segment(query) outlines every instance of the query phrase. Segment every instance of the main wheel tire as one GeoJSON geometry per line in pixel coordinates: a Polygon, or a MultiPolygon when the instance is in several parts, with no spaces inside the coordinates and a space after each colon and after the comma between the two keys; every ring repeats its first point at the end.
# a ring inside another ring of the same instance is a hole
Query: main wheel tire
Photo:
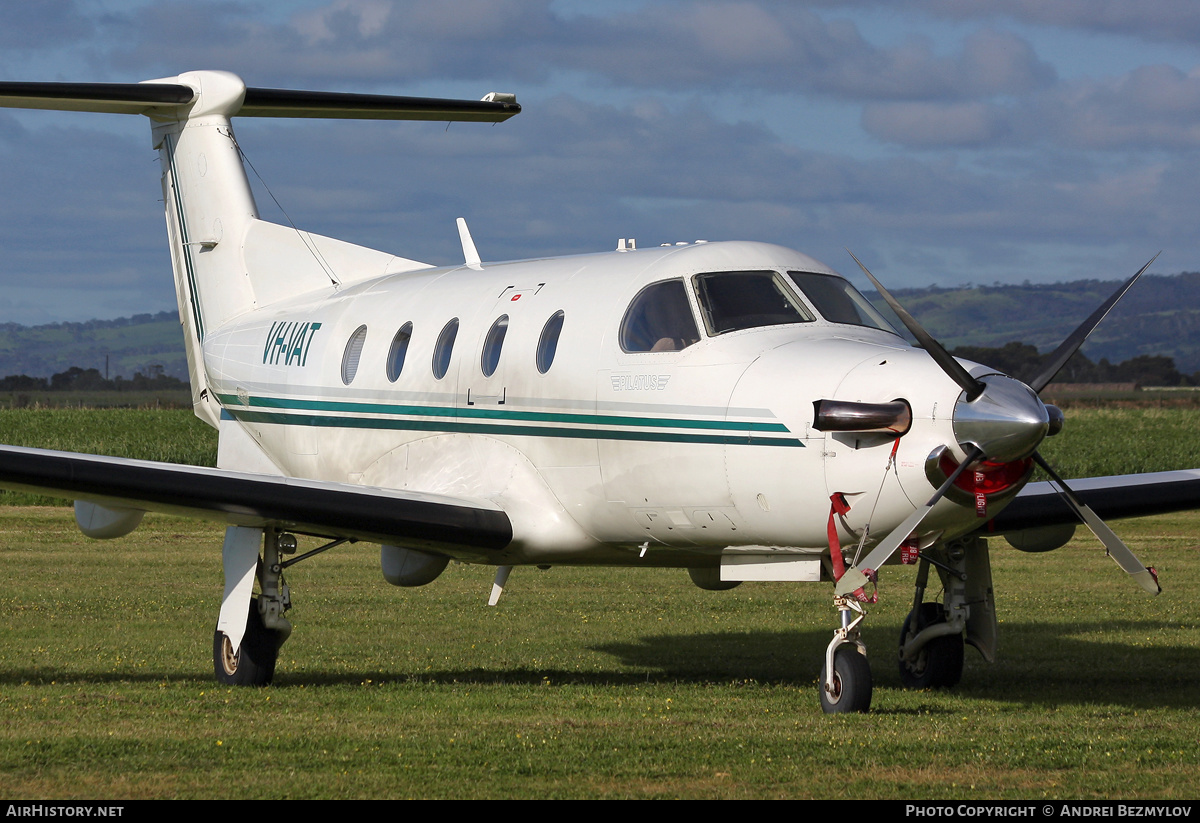
{"type": "Polygon", "coordinates": [[[911,629],[912,612],[906,617],[900,634],[899,653],[899,671],[902,683],[907,688],[921,689],[954,687],[961,679],[964,662],[964,640],[961,634],[944,635],[934,638],[922,647],[915,660],[911,662],[905,660],[903,655],[905,645],[910,638],[928,626],[945,622],[945,616],[942,608],[938,603],[926,602],[921,604],[916,630],[911,629]]]}
{"type": "Polygon", "coordinates": [[[245,632],[238,651],[234,654],[231,640],[219,629],[214,631],[213,650],[214,669],[216,678],[222,684],[240,686],[265,686],[271,683],[282,642],[281,633],[266,628],[258,610],[258,599],[252,597],[245,632]]]}
{"type": "Polygon", "coordinates": [[[859,653],[854,646],[847,645],[838,649],[834,656],[834,690],[831,695],[825,688],[826,670],[823,666],[818,686],[822,710],[827,714],[836,713],[867,712],[871,703],[873,687],[871,671],[865,656],[859,653]]]}

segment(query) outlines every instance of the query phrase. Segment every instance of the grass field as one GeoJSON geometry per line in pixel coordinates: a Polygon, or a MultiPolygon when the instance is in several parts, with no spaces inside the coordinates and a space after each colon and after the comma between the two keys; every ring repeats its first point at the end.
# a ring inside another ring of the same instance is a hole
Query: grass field
{"type": "MultiPolygon", "coordinates": [[[[1000,661],[990,666],[969,650],[962,686],[949,693],[901,690],[894,660],[898,628],[911,598],[912,569],[888,569],[865,631],[877,688],[871,715],[824,717],[816,704],[816,675],[835,620],[827,584],[750,584],[722,593],[700,591],[678,570],[516,569],[499,608],[485,606],[491,570],[454,564],[429,587],[402,591],[382,583],[374,546],[347,547],[319,556],[289,572],[297,630],[283,650],[275,685],[261,690],[217,688],[211,674],[211,635],[221,591],[219,526],[152,515],[133,536],[100,544],[83,538],[62,508],[0,507],[0,719],[0,795],[25,798],[658,797],[723,798],[885,797],[904,798],[1193,798],[1200,783],[1200,688],[1200,618],[1189,596],[1200,584],[1200,514],[1174,515],[1116,524],[1118,532],[1161,573],[1165,593],[1152,600],[1131,584],[1089,537],[1048,555],[1019,554],[998,540],[992,551],[1001,629],[1000,661]]],[[[1152,452],[1193,466],[1187,417],[1112,418],[1098,413],[1090,423],[1073,416],[1054,449],[1069,447],[1068,432],[1116,426],[1096,461],[1115,451],[1139,455],[1159,439],[1185,448],[1152,452]]],[[[159,424],[152,418],[136,421],[143,434],[159,424]]]]}

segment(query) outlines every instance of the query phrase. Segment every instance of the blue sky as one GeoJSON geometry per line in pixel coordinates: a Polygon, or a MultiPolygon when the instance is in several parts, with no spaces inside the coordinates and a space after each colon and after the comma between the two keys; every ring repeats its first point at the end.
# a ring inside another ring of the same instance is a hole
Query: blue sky
{"type": "MultiPolygon", "coordinates": [[[[232,2],[112,0],[44,0],[7,4],[0,36],[0,79],[134,82],[196,69],[234,70],[253,86],[477,98],[492,90],[516,92],[525,112],[503,125],[236,120],[241,145],[294,222],[304,228],[441,265],[461,260],[454,218],[466,217],[485,260],[602,251],[631,236],[642,245],[697,239],[757,239],[798,248],[849,274],[848,246],[890,286],[1125,278],[1160,249],[1157,273],[1200,269],[1200,235],[1195,226],[1200,187],[1200,5],[1188,0],[976,0],[725,2],[518,0],[232,2]]],[[[144,117],[0,110],[0,322],[35,323],[113,317],[174,307],[157,166],[144,117]]],[[[259,208],[267,219],[283,219],[260,188],[259,208]]]]}

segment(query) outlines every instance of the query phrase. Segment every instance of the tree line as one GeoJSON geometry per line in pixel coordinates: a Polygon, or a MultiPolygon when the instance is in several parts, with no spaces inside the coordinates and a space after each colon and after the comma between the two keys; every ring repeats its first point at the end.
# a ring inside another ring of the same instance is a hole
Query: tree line
{"type": "MultiPolygon", "coordinates": [[[[1105,357],[1094,363],[1081,352],[1076,352],[1055,378],[1055,383],[1090,383],[1095,384],[1132,383],[1142,386],[1200,386],[1200,371],[1190,375],[1179,372],[1172,357],[1158,355],[1139,355],[1114,365],[1105,357]]],[[[1038,349],[1032,345],[1019,342],[1011,342],[1001,347],[993,348],[973,346],[961,346],[952,350],[952,355],[989,366],[1019,379],[1027,381],[1038,375],[1047,364],[1051,353],[1039,354],[1038,349]]]]}
{"type": "Polygon", "coordinates": [[[165,374],[161,365],[153,365],[146,368],[145,373],[137,371],[131,379],[119,375],[109,380],[95,368],[84,369],[74,366],[49,378],[24,375],[9,375],[0,380],[0,391],[16,392],[73,391],[153,391],[175,389],[187,389],[190,384],[165,374]]]}

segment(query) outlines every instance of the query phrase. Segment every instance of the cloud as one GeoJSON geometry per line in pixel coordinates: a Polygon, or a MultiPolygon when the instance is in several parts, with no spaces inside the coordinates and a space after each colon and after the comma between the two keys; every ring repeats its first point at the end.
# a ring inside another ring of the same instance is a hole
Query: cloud
{"type": "MultiPolygon", "coordinates": [[[[46,44],[20,54],[75,74],[61,79],[142,79],[195,68],[229,68],[257,86],[454,94],[466,84],[517,91],[527,105],[522,115],[502,125],[236,120],[242,145],[300,227],[440,264],[462,260],[453,218],[466,216],[483,256],[493,259],[605,250],[629,235],[646,244],[697,239],[760,239],[796,247],[843,269],[846,244],[905,275],[946,283],[1073,274],[1100,257],[1165,248],[1184,261],[1199,252],[1190,221],[1200,180],[1195,154],[1200,106],[1200,73],[1149,64],[1111,77],[1058,77],[1044,27],[1076,23],[1044,23],[1036,41],[998,27],[1041,13],[1031,4],[1001,3],[1001,16],[967,0],[958,8],[926,0],[919,15],[871,0],[840,2],[649,1],[641,4],[562,4],[548,0],[471,0],[443,3],[332,0],[298,11],[230,2],[129,2],[98,4],[53,0],[29,26],[29,42],[46,44]],[[884,8],[897,35],[875,35],[884,8]],[[78,15],[77,27],[52,30],[68,11],[78,15]],[[979,24],[929,26],[929,15],[979,24]]],[[[132,118],[120,134],[109,116],[0,113],[0,260],[0,285],[11,290],[49,284],[48,305],[74,293],[116,301],[173,300],[153,158],[146,150],[145,122],[132,118]]],[[[259,206],[270,219],[284,220],[260,191],[259,206]]],[[[1107,14],[1124,6],[1098,1],[1107,14]]]]}
{"type": "MultiPolygon", "coordinates": [[[[619,237],[637,237],[643,246],[682,240],[758,239],[795,247],[844,270],[847,244],[880,262],[943,284],[969,279],[988,283],[1008,272],[1019,279],[1079,271],[1055,267],[1038,249],[1087,248],[1070,263],[1131,247],[1142,257],[1148,246],[1193,249],[1194,192],[1200,188],[1200,171],[1185,159],[1132,162],[1118,172],[1081,155],[1019,156],[1008,165],[963,164],[949,157],[912,155],[868,160],[798,149],[759,123],[727,123],[697,106],[671,107],[650,96],[613,107],[562,94],[500,126],[424,123],[237,122],[240,143],[300,227],[435,263],[461,261],[453,218],[464,215],[485,258],[499,259],[609,250],[619,237]]],[[[154,163],[146,147],[142,121],[125,134],[35,125],[0,131],[0,191],[25,193],[0,201],[0,287],[47,287],[50,304],[65,293],[89,295],[83,310],[116,315],[169,306],[173,298],[154,163]]],[[[261,191],[258,202],[265,218],[284,221],[261,191]]]]}
{"type": "MultiPolygon", "coordinates": [[[[435,124],[305,126],[287,130],[265,123],[240,140],[302,226],[433,262],[455,262],[459,257],[453,217],[466,216],[484,256],[507,258],[604,250],[619,237],[637,236],[643,244],[695,239],[756,239],[796,246],[840,266],[844,245],[878,244],[889,249],[1029,248],[1041,244],[1080,243],[1096,248],[1140,242],[1146,236],[1174,237],[1176,245],[1192,247],[1188,184],[1200,184],[1200,174],[1185,162],[1131,161],[1121,172],[1085,155],[1012,155],[1007,162],[962,163],[941,155],[863,159],[796,148],[759,123],[726,123],[696,106],[674,109],[651,97],[617,107],[560,95],[498,127],[453,126],[448,133],[435,124]],[[270,157],[259,161],[260,146],[273,146],[270,157]]],[[[980,254],[995,261],[997,251],[980,254]]]]}
{"type": "Polygon", "coordinates": [[[888,103],[867,105],[863,112],[863,126],[870,133],[882,139],[913,148],[979,147],[1000,140],[1008,130],[1006,112],[999,106],[978,102],[944,104],[932,103],[888,103]]]}
{"type": "Polygon", "coordinates": [[[1123,151],[1188,150],[1200,149],[1200,69],[1184,72],[1170,66],[1152,64],[1113,78],[1073,80],[1016,100],[957,103],[920,103],[904,102],[865,105],[862,126],[877,138],[912,148],[925,149],[993,146],[1003,148],[1044,145],[1083,150],[1123,151]]]}
{"type": "MultiPolygon", "coordinates": [[[[1005,18],[1028,24],[1046,25],[1081,31],[1095,32],[1160,41],[1175,41],[1194,44],[1200,36],[1200,6],[1191,0],[1156,0],[1150,4],[1142,0],[1022,0],[920,0],[912,6],[932,15],[957,20],[969,20],[1005,18]]],[[[867,5],[878,5],[877,0],[867,5]]]]}
{"type": "Polygon", "coordinates": [[[610,85],[659,90],[748,89],[800,90],[855,99],[882,100],[959,100],[999,94],[1018,94],[1053,83],[1055,72],[1022,38],[1008,32],[982,31],[968,36],[957,54],[941,57],[925,39],[913,38],[896,47],[873,46],[848,19],[827,20],[800,5],[713,0],[685,4],[653,2],[624,13],[559,14],[551,0],[481,0],[437,4],[376,0],[336,0],[277,23],[267,23],[246,7],[224,3],[192,4],[157,2],[105,24],[123,32],[108,57],[122,69],[174,74],[181,66],[225,68],[262,82],[265,77],[329,81],[338,79],[385,83],[454,78],[541,82],[557,72],[584,73],[610,85]]]}
{"type": "MultiPolygon", "coordinates": [[[[0,320],[27,323],[126,315],[138,311],[158,311],[175,305],[154,156],[148,149],[146,124],[129,118],[130,129],[119,134],[97,129],[39,125],[35,116],[32,126],[0,130],[0,269],[0,290],[14,300],[0,320]]],[[[88,115],[77,115],[89,125],[88,115]]]]}
{"type": "Polygon", "coordinates": [[[1185,73],[1169,65],[1142,66],[1119,77],[1070,83],[1033,99],[1028,106],[1030,119],[1035,121],[1058,142],[1082,148],[1103,149],[1200,148],[1200,68],[1185,73]]]}
{"type": "Polygon", "coordinates": [[[0,48],[22,51],[68,45],[87,38],[94,33],[94,24],[73,0],[40,0],[30,3],[20,2],[4,3],[4,22],[0,29],[0,48]]]}

